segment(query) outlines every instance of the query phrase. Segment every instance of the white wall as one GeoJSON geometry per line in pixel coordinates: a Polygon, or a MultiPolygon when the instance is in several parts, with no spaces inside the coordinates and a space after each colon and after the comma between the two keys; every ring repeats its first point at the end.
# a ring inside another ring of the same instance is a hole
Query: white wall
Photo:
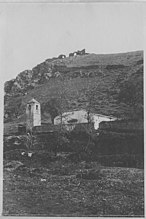
{"type": "Polygon", "coordinates": [[[27,129],[32,129],[32,127],[36,126],[40,126],[41,124],[41,113],[40,104],[36,103],[29,103],[31,104],[27,104],[26,111],[26,119],[27,129]],[[31,110],[29,110],[29,105],[31,105],[31,110]],[[36,104],[38,107],[38,109],[36,109],[36,104]]]}
{"type": "Polygon", "coordinates": [[[112,118],[107,117],[103,115],[104,116],[99,115],[99,116],[94,114],[93,117],[94,124],[94,128],[97,129],[99,128],[99,123],[103,121],[113,121],[117,119],[112,117],[112,118]]]}
{"type": "MultiPolygon", "coordinates": [[[[63,113],[62,123],[65,124],[69,124],[68,121],[72,119],[77,119],[77,122],[75,123],[86,123],[88,122],[87,117],[87,112],[84,110],[81,110],[77,111],[67,112],[63,113]]],[[[95,114],[91,113],[91,119],[94,123],[94,128],[97,129],[99,128],[99,123],[103,121],[112,121],[117,119],[112,117],[111,118],[107,116],[95,114]]],[[[57,116],[54,120],[54,124],[57,125],[61,123],[61,121],[60,116],[57,116]]]]}
{"type": "MultiPolygon", "coordinates": [[[[77,123],[86,123],[87,121],[87,116],[86,118],[87,114],[86,111],[82,110],[80,110],[78,111],[66,112],[62,114],[63,118],[62,119],[62,123],[65,124],[69,124],[68,121],[72,119],[77,119],[77,123]]],[[[57,116],[54,120],[54,124],[56,125],[60,124],[61,121],[60,116],[57,116]]]]}
{"type": "Polygon", "coordinates": [[[33,112],[33,126],[40,126],[41,124],[41,113],[40,104],[37,104],[35,103],[33,107],[34,107],[33,112]],[[36,104],[38,106],[38,109],[36,109],[36,104]]]}

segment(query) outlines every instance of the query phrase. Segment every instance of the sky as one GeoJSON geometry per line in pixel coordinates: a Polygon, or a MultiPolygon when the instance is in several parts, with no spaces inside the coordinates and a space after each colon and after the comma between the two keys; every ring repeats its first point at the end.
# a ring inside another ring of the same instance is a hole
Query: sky
{"type": "Polygon", "coordinates": [[[31,69],[40,63],[51,57],[56,57],[61,54],[67,55],[71,52],[85,48],[87,52],[99,54],[127,52],[127,51],[144,50],[144,14],[146,7],[141,3],[103,3],[99,2],[97,3],[27,3],[16,3],[0,4],[0,31],[1,35],[0,42],[0,54],[2,67],[1,72],[1,80],[6,81],[15,78],[19,73],[27,69],[31,69]]]}

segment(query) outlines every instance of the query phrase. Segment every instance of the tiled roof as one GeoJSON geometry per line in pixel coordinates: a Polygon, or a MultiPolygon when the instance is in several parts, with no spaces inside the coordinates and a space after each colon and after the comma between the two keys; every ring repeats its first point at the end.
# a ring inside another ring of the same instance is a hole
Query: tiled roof
{"type": "Polygon", "coordinates": [[[27,103],[35,103],[40,104],[38,101],[33,98],[34,99],[32,99],[27,103]]]}

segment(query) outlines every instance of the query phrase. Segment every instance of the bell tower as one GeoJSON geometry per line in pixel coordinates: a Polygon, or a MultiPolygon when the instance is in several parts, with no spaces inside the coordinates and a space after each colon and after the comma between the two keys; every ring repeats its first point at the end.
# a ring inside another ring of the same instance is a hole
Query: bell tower
{"type": "Polygon", "coordinates": [[[41,112],[40,103],[33,98],[33,99],[28,102],[26,108],[26,130],[30,130],[31,131],[34,126],[41,126],[41,112]]]}

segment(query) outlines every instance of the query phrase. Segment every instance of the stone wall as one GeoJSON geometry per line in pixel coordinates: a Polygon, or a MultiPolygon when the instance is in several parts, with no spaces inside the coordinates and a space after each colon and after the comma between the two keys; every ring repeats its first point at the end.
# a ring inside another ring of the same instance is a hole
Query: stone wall
{"type": "Polygon", "coordinates": [[[119,120],[114,121],[105,122],[107,121],[105,121],[100,123],[99,126],[99,130],[106,130],[110,131],[110,130],[118,132],[143,132],[144,128],[144,122],[142,121],[126,120],[119,120]]]}

